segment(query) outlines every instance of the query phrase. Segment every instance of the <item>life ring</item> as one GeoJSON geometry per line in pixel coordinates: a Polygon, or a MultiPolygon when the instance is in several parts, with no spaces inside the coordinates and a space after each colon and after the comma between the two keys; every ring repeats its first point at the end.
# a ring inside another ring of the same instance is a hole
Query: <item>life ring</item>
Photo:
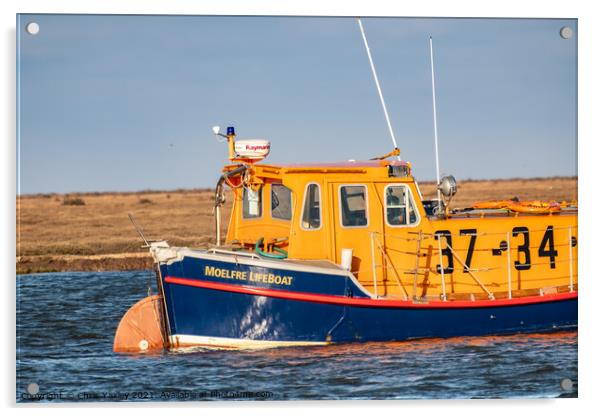
{"type": "Polygon", "coordinates": [[[475,203],[472,207],[475,209],[503,209],[508,207],[514,201],[506,200],[493,200],[491,201],[484,201],[475,203]]]}
{"type": "Polygon", "coordinates": [[[541,213],[553,213],[561,211],[561,205],[554,201],[550,202],[538,201],[534,201],[514,202],[508,205],[508,209],[515,212],[524,213],[532,213],[536,214],[541,213]]]}

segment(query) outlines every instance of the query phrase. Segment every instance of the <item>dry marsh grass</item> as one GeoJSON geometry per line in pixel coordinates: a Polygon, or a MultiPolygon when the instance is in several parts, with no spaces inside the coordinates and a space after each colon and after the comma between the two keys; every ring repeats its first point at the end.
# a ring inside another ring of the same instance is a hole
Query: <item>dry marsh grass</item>
{"type": "MultiPolygon", "coordinates": [[[[452,202],[453,207],[461,207],[470,206],[476,202],[481,201],[504,199],[510,199],[516,197],[520,200],[554,200],[558,201],[569,200],[577,200],[578,185],[576,177],[554,177],[550,178],[540,178],[522,179],[522,178],[498,180],[466,180],[458,182],[458,191],[452,202]]],[[[424,182],[419,185],[425,199],[436,198],[435,182],[424,182]]]]}
{"type": "MultiPolygon", "coordinates": [[[[149,267],[150,259],[141,248],[142,242],[126,214],[131,213],[143,229],[147,239],[155,240],[166,239],[170,244],[197,247],[205,247],[214,241],[213,191],[205,189],[192,190],[160,191],[145,191],[133,193],[105,193],[25,195],[17,198],[17,272],[24,273],[45,271],[78,270],[139,269],[149,267]],[[85,201],[85,205],[64,205],[63,200],[74,200],[79,198],[85,201]]],[[[454,207],[468,206],[477,201],[517,197],[521,199],[569,200],[577,199],[577,178],[539,178],[503,180],[460,181],[457,194],[452,203],[454,207]]],[[[425,199],[434,198],[436,194],[434,183],[423,182],[419,184],[425,199]]],[[[222,222],[224,233],[227,226],[232,198],[227,194],[227,202],[223,212],[222,222]]]]}
{"type": "Polygon", "coordinates": [[[86,195],[84,205],[63,205],[61,198],[46,198],[42,196],[22,196],[17,199],[17,256],[46,255],[89,255],[109,253],[134,252],[138,250],[142,242],[126,214],[131,213],[143,229],[147,239],[158,239],[167,238],[175,244],[183,243],[196,246],[205,244],[213,237],[213,192],[201,191],[144,193],[144,199],[137,193],[86,195]]]}

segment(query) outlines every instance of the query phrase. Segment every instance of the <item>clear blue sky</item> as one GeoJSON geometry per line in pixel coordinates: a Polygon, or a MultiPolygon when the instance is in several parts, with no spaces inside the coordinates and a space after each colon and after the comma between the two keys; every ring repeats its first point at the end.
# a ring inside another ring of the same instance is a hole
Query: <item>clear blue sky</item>
{"type": "MultiPolygon", "coordinates": [[[[18,22],[20,83],[19,166],[20,193],[161,189],[213,187],[227,156],[226,145],[217,142],[210,131],[212,125],[234,125],[240,138],[268,138],[273,144],[267,163],[367,159],[390,151],[392,147],[356,20],[351,18],[47,15],[21,15],[18,22]],[[25,25],[33,20],[41,26],[36,36],[25,33],[25,25]]],[[[364,24],[403,159],[412,162],[417,180],[433,180],[435,176],[431,89],[428,36],[434,36],[441,170],[462,179],[577,175],[576,99],[577,20],[364,18],[364,24]],[[563,25],[573,28],[573,38],[563,39],[558,33],[563,25]]]]}

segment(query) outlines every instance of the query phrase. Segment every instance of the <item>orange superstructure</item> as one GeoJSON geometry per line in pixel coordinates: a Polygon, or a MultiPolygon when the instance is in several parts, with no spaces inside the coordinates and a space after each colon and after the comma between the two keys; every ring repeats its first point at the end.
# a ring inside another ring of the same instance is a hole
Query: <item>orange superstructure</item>
{"type": "MultiPolygon", "coordinates": [[[[449,209],[438,214],[426,209],[408,163],[388,160],[361,162],[285,165],[254,164],[248,166],[244,173],[228,178],[235,198],[225,244],[279,257],[284,251],[290,260],[326,260],[340,265],[344,249],[352,251],[351,271],[368,291],[380,297],[406,298],[441,297],[456,299],[525,295],[540,291],[571,291],[577,287],[577,206],[561,207],[557,204],[545,204],[540,201],[535,205],[510,201],[492,209],[449,209]]],[[[241,165],[229,165],[224,170],[227,174],[241,165]]]]}

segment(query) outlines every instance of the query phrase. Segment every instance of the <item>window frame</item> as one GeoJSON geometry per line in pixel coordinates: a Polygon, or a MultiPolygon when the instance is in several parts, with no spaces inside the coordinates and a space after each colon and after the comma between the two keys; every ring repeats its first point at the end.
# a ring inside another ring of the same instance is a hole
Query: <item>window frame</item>
{"type": "Polygon", "coordinates": [[[305,187],[300,219],[299,224],[301,229],[305,231],[318,231],[322,229],[323,225],[323,216],[322,212],[323,202],[320,183],[316,182],[308,182],[305,187]],[[308,189],[311,185],[315,185],[318,187],[319,207],[319,214],[320,226],[317,228],[307,228],[303,226],[303,220],[307,198],[309,197],[308,189]]]}
{"type": "Polygon", "coordinates": [[[339,223],[342,228],[349,229],[353,229],[368,228],[370,225],[370,219],[368,187],[366,184],[356,183],[346,183],[339,185],[338,193],[339,211],[339,223]],[[356,226],[347,225],[347,226],[343,224],[342,198],[342,187],[355,186],[363,187],[365,192],[364,191],[365,200],[364,198],[365,206],[365,212],[367,221],[365,225],[354,225],[356,226]]]}
{"type": "Polygon", "coordinates": [[[292,189],[289,188],[281,183],[277,182],[273,182],[275,183],[270,183],[270,218],[274,220],[287,222],[289,223],[292,221],[293,217],[293,194],[292,189]],[[275,217],[273,215],[272,196],[272,192],[273,192],[272,188],[274,185],[281,186],[289,190],[290,196],[290,219],[281,218],[275,217]]]}
{"type": "Polygon", "coordinates": [[[397,228],[408,228],[415,227],[419,225],[421,221],[421,217],[416,203],[413,195],[410,188],[407,184],[403,183],[393,183],[385,186],[383,191],[384,211],[383,215],[385,220],[385,224],[390,227],[397,228]],[[406,210],[411,198],[412,205],[416,216],[416,221],[413,223],[393,225],[395,224],[389,224],[387,212],[388,207],[387,200],[387,190],[391,187],[402,187],[406,188],[406,198],[408,203],[406,206],[406,210]]]}

